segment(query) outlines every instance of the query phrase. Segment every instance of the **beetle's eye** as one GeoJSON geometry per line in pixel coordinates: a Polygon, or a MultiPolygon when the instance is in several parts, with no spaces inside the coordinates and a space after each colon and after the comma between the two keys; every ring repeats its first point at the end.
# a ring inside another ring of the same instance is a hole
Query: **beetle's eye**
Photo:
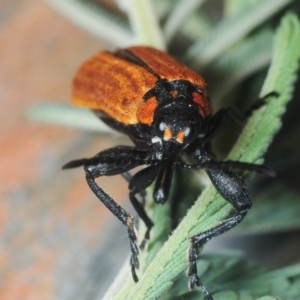
{"type": "Polygon", "coordinates": [[[159,125],[159,131],[161,131],[163,133],[167,127],[166,123],[164,122],[160,122],[159,125]]]}
{"type": "Polygon", "coordinates": [[[156,126],[156,134],[160,137],[162,138],[164,135],[164,133],[167,128],[167,124],[166,123],[162,121],[163,122],[159,122],[156,126]]]}

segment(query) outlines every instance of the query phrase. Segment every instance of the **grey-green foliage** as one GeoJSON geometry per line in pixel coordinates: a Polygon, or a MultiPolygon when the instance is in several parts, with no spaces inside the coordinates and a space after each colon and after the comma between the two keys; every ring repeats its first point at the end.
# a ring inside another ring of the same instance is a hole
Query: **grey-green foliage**
{"type": "MultiPolygon", "coordinates": [[[[181,56],[191,67],[201,71],[209,80],[208,90],[213,97],[214,104],[221,105],[226,95],[236,96],[239,101],[244,101],[245,92],[239,94],[238,87],[250,76],[263,70],[272,60],[272,64],[260,94],[261,97],[272,91],[278,92],[278,97],[269,97],[265,106],[255,112],[246,125],[228,158],[248,162],[261,163],[263,156],[274,136],[281,126],[281,118],[287,104],[291,97],[299,59],[300,32],[299,21],[292,13],[285,14],[275,35],[273,23],[265,24],[267,20],[273,16],[273,22],[278,24],[279,16],[274,18],[275,14],[283,15],[282,9],[295,0],[249,0],[245,1],[225,0],[225,10],[220,21],[216,22],[201,8],[195,9],[206,1],[188,1],[193,9],[186,18],[182,16],[175,18],[171,11],[181,14],[179,8],[185,1],[158,0],[152,1],[157,17],[148,19],[139,20],[145,32],[144,36],[152,36],[151,41],[145,42],[155,47],[160,47],[153,36],[164,37],[164,32],[157,25],[158,21],[164,22],[166,31],[165,42],[169,42],[169,50],[175,54],[178,47],[170,46],[175,42],[186,50],[181,56]],[[186,37],[188,42],[181,41],[182,36],[186,37]]],[[[214,188],[210,185],[203,191],[199,199],[183,218],[186,210],[199,192],[199,173],[184,177],[180,173],[176,183],[185,183],[186,189],[178,184],[178,189],[174,188],[171,198],[164,207],[155,206],[149,198],[148,208],[149,214],[155,222],[152,239],[148,245],[148,249],[142,253],[140,279],[138,284],[133,283],[129,274],[127,282],[113,298],[118,299],[182,299],[201,299],[202,295],[199,291],[187,292],[187,278],[182,273],[187,266],[186,253],[190,236],[210,228],[228,216],[232,208],[228,203],[217,194],[214,188]],[[175,230],[178,220],[174,216],[182,220],[175,230]]],[[[204,275],[203,280],[215,294],[215,300],[227,299],[256,299],[265,295],[261,300],[269,300],[279,297],[290,300],[296,299],[299,294],[299,266],[289,269],[267,272],[236,255],[212,255],[203,257],[199,262],[199,275],[204,275]]],[[[259,192],[253,210],[239,227],[244,232],[263,232],[283,230],[300,227],[298,192],[288,191],[282,184],[275,187],[267,186],[259,192]],[[271,197],[276,205],[277,210],[270,214],[270,209],[276,209],[268,201],[271,197]],[[280,226],[279,220],[285,220],[285,227],[280,226]]],[[[89,4],[96,1],[70,0],[46,0],[87,29],[117,46],[122,47],[139,42],[136,32],[137,23],[134,30],[130,30],[129,21],[119,18],[105,9],[93,10],[89,4]]],[[[130,0],[130,7],[140,7],[127,12],[131,20],[135,18],[135,13],[148,14],[141,4],[145,1],[151,4],[150,0],[130,0]]],[[[34,119],[50,120],[51,116],[43,114],[43,106],[33,112],[34,119]]],[[[278,146],[285,152],[295,132],[278,146]]],[[[79,121],[78,111],[71,110],[63,113],[79,121]]],[[[53,106],[44,108],[55,115],[54,122],[59,123],[57,112],[53,106]]],[[[293,153],[287,157],[294,162],[298,154],[293,153]]],[[[252,89],[255,84],[251,80],[246,89],[252,89]]],[[[141,237],[145,229],[141,223],[140,233],[141,237]]],[[[93,121],[89,128],[95,128],[93,121]]],[[[258,79],[265,75],[260,72],[258,79]]]]}
{"type": "Polygon", "coordinates": [[[191,46],[187,53],[187,57],[189,61],[193,60],[193,65],[197,68],[206,66],[222,54],[222,53],[248,33],[287,4],[293,0],[262,0],[256,3],[250,3],[241,7],[236,13],[223,20],[215,27],[213,31],[209,32],[206,36],[201,38],[191,46]]]}
{"type": "Polygon", "coordinates": [[[32,119],[37,122],[46,123],[57,123],[67,127],[71,127],[91,131],[98,131],[103,133],[116,134],[120,134],[113,130],[104,123],[99,121],[99,119],[91,110],[79,108],[66,104],[58,103],[46,102],[35,105],[28,110],[28,116],[32,119]]]}
{"type": "Polygon", "coordinates": [[[117,15],[112,13],[105,8],[96,4],[95,1],[77,0],[44,0],[74,22],[95,35],[120,47],[122,46],[129,45],[136,42],[128,23],[117,15]]]}
{"type": "MultiPolygon", "coordinates": [[[[262,157],[273,137],[280,127],[280,116],[284,113],[286,103],[290,100],[298,64],[300,53],[298,49],[300,38],[300,30],[299,21],[295,15],[287,14],[282,21],[280,26],[275,36],[274,49],[272,63],[260,95],[265,95],[272,91],[276,91],[279,96],[270,98],[264,107],[255,112],[248,122],[228,158],[247,162],[256,163],[260,162],[262,157]]],[[[127,291],[127,299],[156,299],[170,288],[176,278],[186,267],[186,250],[188,246],[188,242],[187,238],[192,235],[206,230],[216,225],[227,216],[231,208],[216,192],[211,185],[204,190],[195,205],[190,209],[185,217],[174,231],[172,235],[150,264],[143,275],[140,275],[140,280],[138,284],[131,286],[127,291]]],[[[114,299],[120,299],[117,294],[114,299]]],[[[143,254],[147,257],[147,252],[143,254]]],[[[124,298],[124,290],[122,294],[124,298]]]]}
{"type": "Polygon", "coordinates": [[[255,199],[253,207],[248,214],[244,221],[236,229],[237,232],[248,233],[270,233],[294,230],[300,228],[300,196],[297,192],[287,188],[288,187],[277,183],[278,184],[268,184],[265,188],[260,190],[255,196],[255,199]]]}
{"type": "MultiPolygon", "coordinates": [[[[245,300],[263,299],[268,300],[281,298],[282,299],[294,300],[298,299],[300,288],[298,284],[300,279],[300,265],[284,268],[274,271],[267,271],[260,266],[247,260],[237,253],[224,253],[222,254],[217,254],[203,255],[198,263],[199,274],[204,281],[209,285],[215,300],[245,300]]],[[[204,299],[203,294],[199,291],[188,292],[186,288],[186,277],[183,273],[176,281],[172,290],[160,298],[162,300],[184,299],[185,300],[204,299]]]]}
{"type": "Polygon", "coordinates": [[[231,51],[227,52],[214,62],[214,63],[208,71],[209,73],[209,78],[211,78],[217,83],[217,87],[210,90],[210,96],[213,100],[214,104],[223,101],[230,91],[246,78],[250,75],[255,73],[270,64],[272,53],[272,42],[274,33],[269,28],[258,32],[250,37],[246,38],[232,49],[231,51]]]}

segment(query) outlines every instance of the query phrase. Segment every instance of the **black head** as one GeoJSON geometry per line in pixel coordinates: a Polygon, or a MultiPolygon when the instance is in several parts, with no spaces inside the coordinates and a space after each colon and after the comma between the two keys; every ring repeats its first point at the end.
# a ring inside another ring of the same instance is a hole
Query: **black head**
{"type": "Polygon", "coordinates": [[[172,180],[174,167],[178,157],[183,149],[185,148],[196,140],[201,129],[202,119],[196,106],[193,102],[188,99],[183,98],[181,99],[173,99],[160,105],[157,109],[155,114],[154,125],[152,133],[152,143],[154,152],[156,159],[160,161],[160,166],[155,186],[153,195],[155,202],[163,204],[168,198],[172,180]]]}
{"type": "Polygon", "coordinates": [[[181,151],[197,139],[201,129],[202,119],[195,104],[183,99],[181,100],[173,100],[160,106],[159,107],[156,112],[154,122],[154,129],[152,135],[152,144],[154,145],[158,159],[173,159],[175,160],[181,151]]]}

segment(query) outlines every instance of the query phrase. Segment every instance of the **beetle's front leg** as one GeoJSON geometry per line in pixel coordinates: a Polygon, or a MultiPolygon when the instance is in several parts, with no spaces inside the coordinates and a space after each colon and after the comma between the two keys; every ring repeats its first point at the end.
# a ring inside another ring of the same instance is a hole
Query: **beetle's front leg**
{"type": "Polygon", "coordinates": [[[94,157],[90,159],[83,159],[70,162],[63,167],[63,169],[77,167],[83,164],[86,174],[86,179],[89,186],[96,196],[128,229],[128,236],[130,241],[132,274],[135,282],[139,281],[134,269],[139,269],[139,262],[138,258],[139,252],[139,248],[137,244],[137,233],[134,224],[134,217],[113,200],[95,181],[96,177],[120,174],[128,171],[133,168],[143,164],[151,164],[152,161],[151,156],[147,151],[141,150],[131,147],[117,147],[102,151],[94,157]]]}
{"type": "Polygon", "coordinates": [[[130,261],[132,269],[132,273],[134,281],[137,282],[138,278],[135,272],[135,269],[139,269],[139,262],[138,258],[139,252],[139,248],[137,244],[138,237],[137,232],[134,225],[134,217],[119,205],[101,188],[97,184],[94,177],[90,171],[88,166],[85,167],[86,175],[87,182],[91,189],[101,202],[128,228],[128,235],[130,243],[131,255],[131,261],[130,261]]]}
{"type": "MultiPolygon", "coordinates": [[[[200,163],[203,162],[204,167],[214,186],[224,199],[231,203],[236,212],[236,215],[223,221],[219,224],[211,229],[191,237],[188,255],[189,267],[187,273],[190,277],[189,286],[192,289],[196,285],[201,287],[205,294],[207,300],[211,300],[214,299],[200,280],[197,274],[197,248],[201,246],[214,237],[222,234],[239,224],[242,221],[251,205],[248,189],[241,178],[239,176],[227,169],[222,169],[221,165],[219,169],[215,168],[216,161],[213,168],[209,169],[209,164],[205,163],[211,159],[203,150],[201,154],[195,157],[200,163]]],[[[200,153],[200,149],[196,152],[200,153]]]]}

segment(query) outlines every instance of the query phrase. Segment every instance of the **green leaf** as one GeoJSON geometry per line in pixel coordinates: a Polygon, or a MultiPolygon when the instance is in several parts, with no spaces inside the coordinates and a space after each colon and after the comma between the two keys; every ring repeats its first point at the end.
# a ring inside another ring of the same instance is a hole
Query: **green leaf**
{"type": "Polygon", "coordinates": [[[232,291],[224,291],[214,294],[214,299],[217,300],[238,300],[239,298],[238,299],[238,294],[232,291]]]}
{"type": "Polygon", "coordinates": [[[210,96],[213,100],[215,106],[219,102],[233,89],[241,82],[250,75],[268,66],[272,58],[272,41],[275,34],[270,30],[264,30],[242,41],[235,47],[231,51],[227,52],[214,63],[209,70],[209,78],[212,78],[217,84],[216,88],[211,89],[210,96]]]}
{"type": "Polygon", "coordinates": [[[170,41],[173,36],[179,28],[185,19],[195,10],[205,2],[205,0],[179,0],[181,1],[177,1],[173,8],[164,25],[164,33],[167,40],[170,41]]]}
{"type": "MultiPolygon", "coordinates": [[[[299,21],[296,16],[289,14],[284,17],[276,34],[273,60],[261,94],[264,95],[272,91],[277,91],[280,97],[271,97],[266,105],[258,111],[250,118],[241,135],[237,143],[229,156],[230,159],[246,161],[251,163],[260,161],[263,154],[271,141],[273,136],[280,127],[280,123],[279,119],[284,111],[284,107],[290,98],[293,86],[295,76],[298,66],[299,54],[300,28],[299,21]]],[[[190,210],[169,239],[158,253],[146,270],[140,277],[140,281],[128,290],[126,298],[123,291],[123,299],[152,299],[156,299],[168,290],[172,285],[176,278],[187,266],[186,257],[186,253],[188,246],[188,237],[213,227],[226,218],[231,210],[231,205],[221,198],[214,188],[210,185],[203,192],[201,196],[190,210]]],[[[120,299],[117,294],[113,299],[120,299]]]]}
{"type": "MultiPolygon", "coordinates": [[[[204,261],[206,265],[204,272],[199,272],[201,276],[211,287],[210,289],[215,300],[220,299],[253,300],[266,295],[275,295],[283,299],[296,300],[299,294],[300,265],[280,269],[275,271],[267,272],[259,265],[247,260],[237,253],[231,252],[226,253],[203,255],[197,266],[201,269],[201,265],[204,261]]],[[[181,275],[175,282],[171,291],[159,298],[162,300],[185,299],[204,299],[203,294],[199,291],[188,292],[184,287],[186,283],[186,276],[181,275]]]]}
{"type": "Polygon", "coordinates": [[[256,27],[293,0],[262,0],[257,3],[246,5],[239,10],[234,15],[222,20],[215,28],[204,37],[191,46],[187,53],[187,60],[196,69],[205,67],[222,54],[230,47],[256,27]]]}
{"type": "Polygon", "coordinates": [[[159,25],[157,16],[155,13],[151,0],[128,0],[123,4],[126,4],[126,10],[130,19],[132,27],[135,33],[137,39],[137,43],[143,45],[151,46],[161,50],[166,50],[166,44],[161,30],[159,25]]]}
{"type": "Polygon", "coordinates": [[[180,27],[179,30],[181,33],[192,41],[198,40],[199,38],[211,30],[212,26],[212,22],[208,19],[208,17],[203,10],[199,12],[198,11],[191,14],[180,27]]]}
{"type": "Polygon", "coordinates": [[[125,22],[119,17],[98,4],[80,0],[45,0],[45,1],[71,20],[91,33],[108,42],[114,45],[122,47],[131,45],[131,44],[135,43],[135,39],[127,22],[125,22]]]}
{"type": "Polygon", "coordinates": [[[299,52],[300,34],[299,21],[295,15],[289,13],[284,17],[276,36],[274,46],[274,53],[269,71],[260,94],[261,97],[275,91],[280,95],[277,97],[271,97],[270,102],[254,114],[249,120],[244,130],[228,158],[232,160],[240,160],[246,162],[258,162],[260,158],[272,140],[274,135],[279,129],[281,125],[280,118],[285,110],[285,106],[291,98],[299,64],[300,50],[299,52]]]}
{"type": "Polygon", "coordinates": [[[109,127],[96,116],[91,110],[87,109],[80,108],[65,104],[60,103],[48,102],[38,104],[31,107],[27,112],[28,117],[31,119],[41,123],[56,124],[63,125],[67,127],[83,129],[84,130],[95,131],[109,134],[120,135],[120,133],[115,131],[109,127]]]}
{"type": "Polygon", "coordinates": [[[239,10],[246,5],[253,3],[256,3],[260,1],[261,0],[246,0],[242,1],[238,0],[225,0],[224,2],[224,6],[225,14],[227,15],[231,15],[235,13],[239,10]]]}

